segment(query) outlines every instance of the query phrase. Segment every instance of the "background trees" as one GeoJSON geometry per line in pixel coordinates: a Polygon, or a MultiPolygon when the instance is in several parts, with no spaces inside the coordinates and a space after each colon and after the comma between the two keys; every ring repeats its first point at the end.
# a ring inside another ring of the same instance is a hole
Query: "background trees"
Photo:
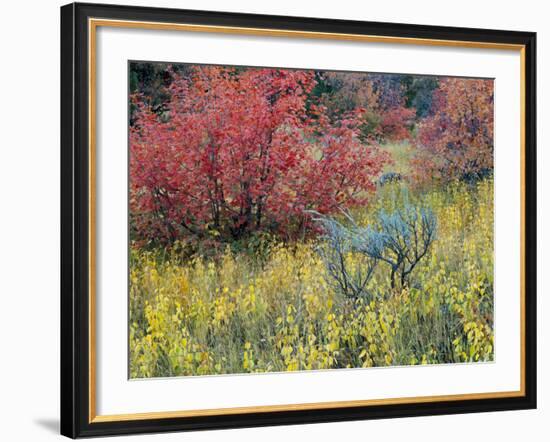
{"type": "Polygon", "coordinates": [[[410,130],[413,125],[416,112],[412,106],[418,93],[412,87],[408,89],[409,98],[405,93],[409,76],[381,74],[352,73],[347,72],[321,72],[317,75],[320,100],[327,108],[329,115],[333,117],[357,108],[364,108],[366,112],[362,115],[361,134],[362,138],[369,141],[385,142],[390,141],[401,141],[410,138],[410,130]]]}

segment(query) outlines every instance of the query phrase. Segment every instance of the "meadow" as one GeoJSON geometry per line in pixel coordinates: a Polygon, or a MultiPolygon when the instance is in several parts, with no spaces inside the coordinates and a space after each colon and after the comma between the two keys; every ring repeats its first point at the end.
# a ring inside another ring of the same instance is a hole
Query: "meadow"
{"type": "Polygon", "coordinates": [[[349,72],[130,62],[129,130],[129,377],[141,378],[478,362],[493,361],[493,80],[349,72]]]}
{"type": "MultiPolygon", "coordinates": [[[[377,269],[367,289],[372,299],[344,299],[327,284],[326,268],[315,249],[314,240],[286,244],[270,238],[252,245],[251,250],[234,252],[229,247],[216,258],[185,258],[176,247],[153,251],[131,249],[130,298],[130,377],[146,377],[287,371],[300,370],[489,361],[493,359],[493,186],[491,178],[474,184],[454,182],[441,190],[411,190],[411,199],[422,201],[433,210],[438,220],[438,234],[428,255],[415,269],[410,286],[397,290],[391,288],[388,272],[381,268],[377,269]]],[[[369,208],[355,209],[354,216],[360,224],[368,224],[372,214],[381,209],[393,207],[406,184],[390,183],[380,188],[369,208]]]]}

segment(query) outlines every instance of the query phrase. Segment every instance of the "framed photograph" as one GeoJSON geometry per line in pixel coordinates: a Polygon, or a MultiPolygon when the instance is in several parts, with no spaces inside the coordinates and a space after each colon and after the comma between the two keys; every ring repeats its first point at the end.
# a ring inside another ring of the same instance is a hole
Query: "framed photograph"
{"type": "Polygon", "coordinates": [[[535,81],[536,39],[535,33],[89,4],[72,4],[61,7],[61,433],[73,437],[289,424],[536,408],[536,204],[535,81]]]}

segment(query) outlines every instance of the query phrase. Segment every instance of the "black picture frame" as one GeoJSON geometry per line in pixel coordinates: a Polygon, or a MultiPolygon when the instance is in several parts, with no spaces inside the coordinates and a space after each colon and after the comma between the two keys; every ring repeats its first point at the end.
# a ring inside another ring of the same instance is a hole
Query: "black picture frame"
{"type": "Polygon", "coordinates": [[[74,3],[61,7],[61,434],[72,438],[123,434],[229,428],[433,415],[536,408],[536,92],[536,33],[524,32],[338,20],[155,8],[74,3]],[[272,29],[326,33],[384,36],[405,38],[522,45],[524,52],[524,123],[524,275],[524,395],[519,396],[330,408],[228,414],[211,416],[150,418],[136,420],[94,421],[90,419],[90,341],[89,266],[90,246],[87,233],[90,225],[89,206],[90,191],[88,178],[90,162],[88,149],[89,131],[89,31],[88,18],[171,23],[177,23],[262,29],[272,29]]]}

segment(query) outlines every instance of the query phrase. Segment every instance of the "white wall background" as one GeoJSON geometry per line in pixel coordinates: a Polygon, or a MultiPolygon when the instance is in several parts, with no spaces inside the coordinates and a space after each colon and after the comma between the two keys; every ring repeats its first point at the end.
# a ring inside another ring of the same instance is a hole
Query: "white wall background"
{"type": "MultiPolygon", "coordinates": [[[[59,380],[59,8],[64,2],[58,0],[26,1],[3,3],[0,45],[0,216],[0,411],[0,439],[8,441],[44,441],[58,439],[59,380]]],[[[543,278],[544,260],[550,252],[550,242],[541,227],[550,219],[550,211],[543,202],[545,190],[550,186],[550,178],[542,173],[548,155],[544,149],[548,139],[545,132],[546,102],[550,100],[550,90],[544,81],[549,74],[547,54],[550,47],[549,15],[542,1],[497,1],[461,0],[457,2],[395,0],[389,1],[325,0],[281,0],[266,2],[247,0],[146,0],[142,1],[118,0],[126,4],[288,15],[538,31],[538,68],[539,272],[539,410],[326,424],[127,437],[123,440],[252,441],[300,440],[331,441],[337,440],[416,441],[544,440],[550,435],[550,384],[548,380],[550,323],[541,319],[548,304],[543,278]]]]}

